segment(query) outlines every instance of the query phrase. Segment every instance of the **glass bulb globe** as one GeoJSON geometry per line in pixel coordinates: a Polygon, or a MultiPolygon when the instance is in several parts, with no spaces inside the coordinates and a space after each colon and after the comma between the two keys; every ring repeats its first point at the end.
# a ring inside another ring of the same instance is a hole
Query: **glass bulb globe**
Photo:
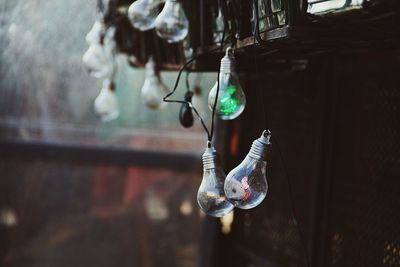
{"type": "Polygon", "coordinates": [[[105,49],[101,44],[97,43],[92,43],[87,50],[83,56],[82,60],[90,75],[96,78],[109,78],[113,71],[114,65],[113,61],[106,53],[105,49]]]}
{"type": "Polygon", "coordinates": [[[160,0],[137,0],[131,4],[128,10],[128,16],[133,26],[134,27],[141,31],[146,31],[154,28],[156,19],[159,13],[159,6],[161,2],[160,0]]]}
{"type": "Polygon", "coordinates": [[[100,20],[96,20],[93,25],[89,32],[87,34],[85,38],[86,41],[89,45],[93,43],[99,43],[101,38],[101,36],[104,32],[105,30],[105,26],[100,20]]]}
{"type": "Polygon", "coordinates": [[[99,95],[97,97],[94,102],[94,109],[97,114],[100,115],[102,121],[106,122],[109,121],[116,119],[119,115],[118,99],[116,97],[114,85],[110,80],[107,79],[103,81],[103,86],[101,90],[99,95]]]}
{"type": "Polygon", "coordinates": [[[255,207],[261,203],[266,196],[268,188],[266,177],[266,163],[264,160],[267,147],[270,143],[269,141],[271,136],[269,131],[264,131],[260,138],[254,141],[249,152],[242,163],[241,163],[228,174],[224,184],[224,190],[227,197],[236,207],[243,209],[250,209],[255,207]]]}
{"type": "Polygon", "coordinates": [[[208,146],[203,155],[203,179],[199,188],[197,196],[197,200],[200,207],[205,213],[211,216],[216,217],[222,217],[231,212],[234,208],[233,204],[228,201],[224,193],[223,185],[224,186],[225,175],[221,167],[220,167],[218,155],[214,147],[212,147],[210,142],[208,142],[208,146]]]}
{"type": "Polygon", "coordinates": [[[146,64],[146,76],[141,92],[142,98],[144,102],[149,108],[157,110],[165,107],[168,104],[162,100],[170,91],[162,82],[158,72],[157,73],[156,66],[154,61],[151,57],[146,64]]]}
{"type": "Polygon", "coordinates": [[[115,69],[115,57],[114,57],[116,45],[114,39],[114,35],[115,29],[109,29],[103,39],[102,45],[100,41],[91,43],[88,49],[83,56],[82,60],[90,75],[96,78],[102,79],[106,78],[110,78],[114,73],[115,69]]]}
{"type": "Polygon", "coordinates": [[[165,6],[161,12],[157,17],[155,24],[157,34],[163,39],[170,43],[182,41],[186,37],[188,33],[189,23],[185,13],[181,4],[178,0],[166,0],[165,6]]]}
{"type": "Polygon", "coordinates": [[[223,36],[224,28],[224,17],[222,13],[222,9],[220,5],[218,5],[218,13],[214,21],[213,30],[213,42],[218,45],[220,45],[223,36]]]}
{"type": "MultiPolygon", "coordinates": [[[[235,70],[235,61],[233,56],[230,52],[231,48],[226,49],[226,55],[222,58],[221,62],[219,80],[219,90],[218,99],[216,105],[216,113],[221,119],[226,120],[232,120],[238,117],[243,111],[245,107],[246,102],[246,98],[241,86],[238,75],[235,70]]],[[[218,89],[218,83],[216,83],[209,93],[208,102],[209,107],[212,111],[214,105],[216,96],[218,89]]]]}

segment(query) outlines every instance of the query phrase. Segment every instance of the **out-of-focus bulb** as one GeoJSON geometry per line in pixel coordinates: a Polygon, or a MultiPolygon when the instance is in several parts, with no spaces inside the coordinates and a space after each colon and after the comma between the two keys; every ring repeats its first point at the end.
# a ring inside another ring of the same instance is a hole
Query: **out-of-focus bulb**
{"type": "MultiPolygon", "coordinates": [[[[222,13],[222,9],[220,5],[221,4],[218,4],[218,12],[217,16],[214,21],[213,30],[213,40],[215,44],[220,45],[222,38],[224,34],[224,17],[222,13]]],[[[219,3],[219,0],[218,2],[219,3]]]]}
{"type": "Polygon", "coordinates": [[[249,152],[243,162],[235,168],[228,174],[224,184],[224,190],[226,195],[230,202],[234,204],[237,207],[243,209],[250,209],[255,207],[261,203],[266,196],[268,188],[266,177],[266,162],[264,161],[267,148],[270,143],[271,132],[266,130],[262,133],[261,137],[254,141],[249,152]]]}
{"type": "Polygon", "coordinates": [[[216,217],[222,217],[231,212],[234,208],[233,204],[228,201],[224,193],[223,185],[224,187],[225,174],[220,166],[218,154],[213,146],[212,147],[209,141],[207,147],[202,157],[203,161],[203,179],[199,188],[197,196],[197,200],[200,207],[205,213],[211,216],[216,217]]]}
{"type": "Polygon", "coordinates": [[[151,56],[149,60],[146,64],[146,77],[143,86],[141,90],[142,98],[144,102],[149,108],[157,110],[165,107],[168,104],[162,100],[170,91],[162,82],[158,72],[156,69],[156,64],[151,56]]]}
{"type": "Polygon", "coordinates": [[[131,4],[128,10],[128,16],[131,22],[134,27],[141,31],[146,31],[155,28],[155,21],[159,13],[159,6],[161,2],[160,0],[137,0],[131,4]]]}
{"type": "Polygon", "coordinates": [[[114,83],[107,79],[103,81],[103,86],[101,90],[99,95],[97,97],[94,102],[94,107],[95,111],[101,118],[101,120],[106,122],[109,121],[116,119],[119,115],[118,99],[117,98],[115,92],[115,88],[114,83]]]}
{"type": "MultiPolygon", "coordinates": [[[[216,113],[221,119],[226,120],[232,120],[238,117],[243,111],[245,107],[246,102],[246,98],[239,81],[239,78],[236,72],[235,67],[235,60],[231,48],[227,48],[225,56],[221,60],[219,80],[219,90],[218,97],[216,105],[216,113]]],[[[218,81],[216,83],[209,93],[208,102],[209,107],[212,111],[214,105],[217,92],[218,88],[218,81]]]]}
{"type": "Polygon", "coordinates": [[[87,43],[90,44],[95,43],[99,43],[102,35],[104,33],[105,29],[105,25],[100,20],[96,20],[93,25],[89,32],[87,34],[85,38],[87,43]]]}
{"type": "Polygon", "coordinates": [[[220,220],[222,227],[221,231],[225,234],[229,234],[231,232],[232,228],[232,224],[234,220],[234,212],[232,212],[222,217],[220,220]]]}
{"type": "Polygon", "coordinates": [[[18,219],[16,213],[13,209],[7,208],[0,211],[0,224],[4,225],[5,227],[10,228],[17,226],[18,222],[18,219]]]}
{"type": "Polygon", "coordinates": [[[173,43],[178,42],[182,40],[186,37],[188,33],[189,23],[185,13],[181,4],[178,0],[166,0],[165,6],[161,12],[157,17],[155,24],[157,34],[163,39],[169,43],[173,43]]]}
{"type": "MultiPolygon", "coordinates": [[[[182,103],[179,114],[179,119],[182,126],[186,128],[193,126],[194,119],[193,116],[192,109],[189,104],[190,103],[182,103]]],[[[190,102],[191,104],[193,93],[194,92],[188,91],[187,91],[184,98],[186,102],[190,102]]]]}
{"type": "Polygon", "coordinates": [[[83,56],[82,60],[88,71],[91,76],[101,79],[108,78],[112,76],[115,69],[115,56],[114,58],[115,50],[115,46],[114,35],[115,29],[109,29],[103,39],[103,43],[99,41],[91,43],[88,49],[83,56]]]}

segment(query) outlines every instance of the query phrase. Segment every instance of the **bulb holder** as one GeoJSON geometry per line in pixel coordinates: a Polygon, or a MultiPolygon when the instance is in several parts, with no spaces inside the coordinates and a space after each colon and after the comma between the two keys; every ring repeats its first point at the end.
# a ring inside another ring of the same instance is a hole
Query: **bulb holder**
{"type": "Polygon", "coordinates": [[[248,154],[249,157],[256,160],[264,161],[266,154],[267,149],[270,144],[271,132],[268,130],[264,130],[260,138],[256,139],[252,144],[251,148],[248,154]]]}
{"type": "Polygon", "coordinates": [[[212,146],[210,141],[208,141],[206,150],[202,156],[203,164],[203,169],[206,170],[215,169],[220,166],[220,161],[218,152],[217,152],[213,146],[212,146]]]}
{"type": "Polygon", "coordinates": [[[158,76],[159,74],[156,63],[152,55],[148,59],[147,63],[145,65],[146,70],[146,74],[150,76],[158,76]]]}
{"type": "Polygon", "coordinates": [[[229,46],[226,50],[225,56],[221,59],[220,68],[220,72],[235,72],[236,68],[236,62],[235,58],[233,54],[233,49],[230,47],[229,46]]]}

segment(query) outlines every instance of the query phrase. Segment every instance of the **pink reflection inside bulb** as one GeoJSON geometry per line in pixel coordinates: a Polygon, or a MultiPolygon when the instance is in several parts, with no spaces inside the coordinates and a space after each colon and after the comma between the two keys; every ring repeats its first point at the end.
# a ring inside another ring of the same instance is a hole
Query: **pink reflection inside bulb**
{"type": "Polygon", "coordinates": [[[242,199],[243,200],[245,201],[246,200],[251,196],[252,191],[249,184],[248,183],[248,177],[246,176],[242,178],[241,183],[245,192],[245,193],[242,199]]]}

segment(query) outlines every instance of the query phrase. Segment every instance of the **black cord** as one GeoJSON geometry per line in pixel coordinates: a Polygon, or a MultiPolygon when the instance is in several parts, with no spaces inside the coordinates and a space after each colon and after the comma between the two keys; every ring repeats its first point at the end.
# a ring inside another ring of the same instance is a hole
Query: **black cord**
{"type": "MultiPolygon", "coordinates": [[[[214,120],[216,108],[218,100],[219,93],[220,87],[220,68],[218,69],[217,80],[217,90],[213,106],[212,113],[211,131],[209,141],[211,142],[213,137],[214,131],[214,120]]],[[[221,40],[220,49],[221,47],[221,52],[223,52],[223,47],[225,36],[225,24],[224,22],[224,27],[223,34],[221,40]]]]}
{"type": "Polygon", "coordinates": [[[311,267],[310,262],[308,249],[305,241],[305,237],[303,232],[301,226],[298,221],[298,217],[296,211],[294,207],[293,191],[290,177],[288,171],[287,165],[286,164],[281,150],[277,140],[275,136],[271,136],[272,140],[272,142],[275,146],[277,151],[278,151],[279,157],[284,171],[284,175],[285,175],[289,193],[289,198],[291,206],[291,210],[294,218],[296,227],[298,232],[301,243],[303,249],[307,267],[311,267]]]}
{"type": "Polygon", "coordinates": [[[188,70],[187,69],[185,82],[186,84],[186,89],[188,93],[190,90],[190,86],[189,79],[190,71],[188,70]]]}
{"type": "Polygon", "coordinates": [[[210,139],[210,133],[203,119],[200,115],[197,110],[192,104],[191,102],[182,100],[173,100],[167,99],[174,94],[177,89],[182,73],[187,67],[189,65],[194,62],[197,58],[199,56],[194,56],[183,65],[179,71],[173,90],[164,97],[163,100],[165,102],[173,103],[188,104],[192,109],[195,113],[196,115],[199,119],[206,133],[207,133],[208,139],[210,139]]]}
{"type": "MultiPolygon", "coordinates": [[[[220,71],[218,68],[217,87],[217,91],[215,100],[212,111],[212,116],[211,131],[209,131],[203,119],[200,115],[196,108],[193,106],[191,102],[183,100],[172,100],[167,98],[171,97],[175,93],[178,87],[181,76],[183,71],[188,69],[186,68],[198,58],[198,54],[190,59],[183,65],[179,71],[173,90],[164,97],[162,101],[172,103],[188,104],[192,109],[196,115],[199,119],[207,135],[207,139],[211,142],[213,137],[214,131],[214,120],[216,107],[219,91],[219,81],[220,71]]],[[[207,51],[210,53],[218,50],[223,51],[225,40],[225,34],[226,28],[224,23],[223,35],[221,39],[220,47],[207,51]]],[[[188,74],[186,77],[186,84],[187,88],[189,87],[188,74]]],[[[229,38],[229,35],[226,37],[229,38]]]]}
{"type": "MultiPolygon", "coordinates": [[[[298,218],[297,213],[294,207],[293,190],[292,191],[291,180],[283,156],[282,152],[274,135],[272,135],[272,144],[274,144],[278,153],[284,172],[288,188],[289,194],[289,198],[291,210],[299,236],[306,262],[306,267],[310,267],[309,252],[305,241],[304,234],[300,225],[297,218],[298,218]]],[[[263,88],[260,88],[258,81],[259,73],[258,65],[257,61],[256,44],[256,38],[257,37],[253,36],[254,62],[256,73],[256,86],[259,93],[259,104],[262,108],[264,123],[267,130],[268,128],[268,119],[266,105],[265,107],[263,88]]]]}

